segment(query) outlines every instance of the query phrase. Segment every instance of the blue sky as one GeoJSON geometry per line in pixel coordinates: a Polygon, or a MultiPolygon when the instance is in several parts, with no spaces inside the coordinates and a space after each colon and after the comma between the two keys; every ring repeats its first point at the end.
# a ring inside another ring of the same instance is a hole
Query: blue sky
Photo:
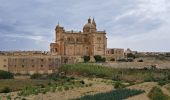
{"type": "Polygon", "coordinates": [[[81,31],[89,16],[94,17],[96,21],[98,30],[106,30],[108,39],[108,48],[130,48],[134,50],[143,51],[170,51],[170,45],[169,47],[170,39],[170,0],[106,0],[57,0],[0,0],[0,50],[49,50],[49,43],[55,40],[54,31],[55,27],[59,21],[60,25],[64,26],[66,30],[72,30],[81,31]]]}

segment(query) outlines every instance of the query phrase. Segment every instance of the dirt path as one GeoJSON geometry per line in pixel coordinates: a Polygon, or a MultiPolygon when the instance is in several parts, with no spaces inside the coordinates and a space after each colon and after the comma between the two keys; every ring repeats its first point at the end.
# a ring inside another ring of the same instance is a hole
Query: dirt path
{"type": "Polygon", "coordinates": [[[165,94],[169,96],[170,96],[170,92],[166,89],[166,85],[162,87],[161,88],[161,89],[163,92],[165,94]]]}
{"type": "Polygon", "coordinates": [[[83,96],[83,95],[94,94],[102,92],[106,92],[112,90],[112,87],[109,86],[104,84],[96,84],[98,85],[94,85],[91,87],[83,88],[79,88],[71,90],[61,92],[57,92],[53,93],[50,92],[44,95],[42,94],[40,94],[36,96],[31,96],[26,99],[31,100],[66,100],[75,98],[83,96]]]}
{"type": "Polygon", "coordinates": [[[150,91],[152,88],[152,87],[157,86],[157,83],[153,82],[145,82],[145,83],[134,85],[127,88],[134,89],[140,89],[145,91],[145,93],[131,97],[125,100],[150,100],[147,96],[147,95],[150,91]]]}
{"type": "Polygon", "coordinates": [[[150,100],[147,96],[147,95],[150,91],[152,88],[152,87],[156,86],[160,87],[164,94],[168,95],[169,96],[170,96],[170,92],[166,89],[166,86],[162,86],[162,87],[158,85],[156,84],[158,83],[152,82],[147,82],[140,84],[131,86],[127,88],[134,89],[140,89],[145,91],[145,93],[135,96],[131,97],[125,100],[150,100]]]}

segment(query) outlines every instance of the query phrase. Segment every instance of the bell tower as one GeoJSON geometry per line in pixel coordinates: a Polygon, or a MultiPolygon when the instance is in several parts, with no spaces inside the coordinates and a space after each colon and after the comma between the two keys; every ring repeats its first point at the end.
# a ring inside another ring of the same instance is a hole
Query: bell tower
{"type": "Polygon", "coordinates": [[[63,30],[64,32],[63,26],[62,28],[59,24],[59,22],[55,29],[55,31],[56,35],[55,33],[56,37],[55,42],[61,41],[63,30]]]}

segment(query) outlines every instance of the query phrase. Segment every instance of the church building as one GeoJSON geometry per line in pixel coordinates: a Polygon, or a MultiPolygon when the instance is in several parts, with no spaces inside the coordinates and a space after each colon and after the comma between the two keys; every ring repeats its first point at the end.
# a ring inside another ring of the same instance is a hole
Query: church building
{"type": "Polygon", "coordinates": [[[62,27],[58,24],[55,29],[55,33],[56,37],[55,42],[50,44],[50,51],[55,54],[62,56],[81,56],[79,57],[86,56],[91,56],[97,55],[106,56],[107,44],[106,32],[104,31],[99,31],[98,32],[96,23],[94,19],[94,17],[92,21],[90,18],[89,18],[87,22],[84,26],[83,28],[83,32],[79,31],[80,32],[70,31],[65,31],[64,27],[62,27]]]}

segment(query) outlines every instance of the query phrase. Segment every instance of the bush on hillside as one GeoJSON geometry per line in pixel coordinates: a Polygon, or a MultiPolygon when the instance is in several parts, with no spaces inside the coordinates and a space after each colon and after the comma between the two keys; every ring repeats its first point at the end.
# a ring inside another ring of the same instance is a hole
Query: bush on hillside
{"type": "Polygon", "coordinates": [[[119,81],[118,81],[114,84],[114,88],[117,89],[124,88],[125,86],[119,81]]]}
{"type": "Polygon", "coordinates": [[[13,79],[14,77],[14,75],[12,73],[5,71],[0,70],[0,79],[13,79]]]}
{"type": "Polygon", "coordinates": [[[99,55],[95,55],[94,57],[96,62],[105,62],[106,60],[106,58],[102,57],[99,55]]]}
{"type": "Polygon", "coordinates": [[[160,80],[159,82],[158,80],[158,85],[162,86],[168,84],[170,82],[165,80],[160,80]]]}
{"type": "Polygon", "coordinates": [[[1,91],[0,89],[0,93],[7,93],[11,92],[11,89],[8,87],[4,87],[1,91]]]}
{"type": "Polygon", "coordinates": [[[170,98],[169,96],[165,95],[159,87],[153,87],[149,93],[148,96],[151,100],[169,100],[170,98]]]}
{"type": "Polygon", "coordinates": [[[127,58],[130,58],[135,59],[136,58],[134,54],[130,53],[128,53],[127,56],[127,58]]]}
{"type": "Polygon", "coordinates": [[[83,59],[84,57],[84,61],[85,63],[90,61],[90,56],[84,56],[83,59]]]}

